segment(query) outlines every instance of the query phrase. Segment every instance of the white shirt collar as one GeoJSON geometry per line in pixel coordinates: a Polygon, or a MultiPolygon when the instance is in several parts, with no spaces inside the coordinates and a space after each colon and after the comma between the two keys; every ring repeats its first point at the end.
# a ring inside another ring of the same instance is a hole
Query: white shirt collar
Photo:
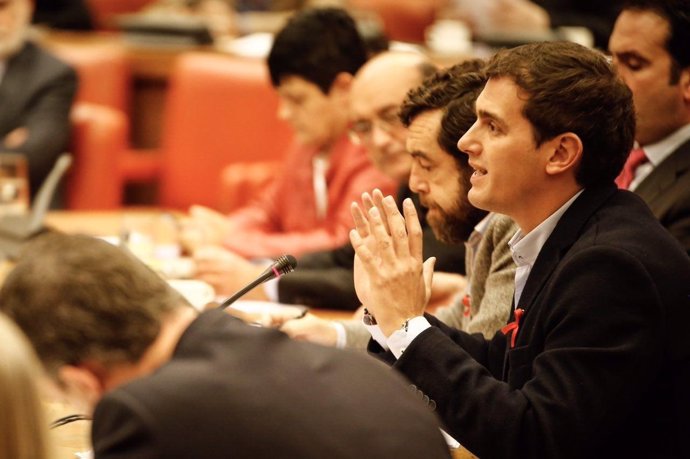
{"type": "Polygon", "coordinates": [[[647,157],[652,164],[656,167],[672,153],[682,144],[690,138],[690,124],[687,124],[678,129],[668,136],[658,142],[651,144],[642,146],[647,157]]]}
{"type": "Polygon", "coordinates": [[[491,212],[490,212],[478,223],[475,225],[474,230],[478,233],[483,235],[489,225],[489,224],[491,220],[495,214],[491,212]]]}
{"type": "Polygon", "coordinates": [[[521,228],[510,240],[509,243],[513,258],[517,266],[533,265],[541,249],[555,228],[560,218],[582,192],[584,190],[580,190],[557,210],[526,235],[523,235],[521,228]]]}

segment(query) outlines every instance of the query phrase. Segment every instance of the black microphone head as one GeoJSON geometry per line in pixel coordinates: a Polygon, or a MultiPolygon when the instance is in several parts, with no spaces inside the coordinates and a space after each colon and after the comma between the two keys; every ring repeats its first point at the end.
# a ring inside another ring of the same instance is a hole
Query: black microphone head
{"type": "Polygon", "coordinates": [[[291,255],[287,254],[281,256],[275,260],[273,267],[282,275],[291,272],[295,269],[297,265],[297,261],[295,257],[291,255]]]}

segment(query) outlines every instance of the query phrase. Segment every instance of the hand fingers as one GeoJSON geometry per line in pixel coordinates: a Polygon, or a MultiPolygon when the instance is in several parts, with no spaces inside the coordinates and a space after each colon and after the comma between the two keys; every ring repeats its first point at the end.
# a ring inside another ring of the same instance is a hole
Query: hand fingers
{"type": "Polygon", "coordinates": [[[401,257],[405,257],[409,256],[410,252],[405,220],[398,210],[396,202],[390,195],[385,198],[382,198],[382,204],[385,209],[386,215],[386,220],[388,223],[388,231],[390,235],[395,253],[401,257]]]}
{"type": "Polygon", "coordinates": [[[429,300],[431,294],[431,290],[433,279],[433,275],[436,259],[435,257],[431,257],[424,262],[422,267],[424,284],[425,286],[425,307],[429,300]]]}
{"type": "Polygon", "coordinates": [[[356,255],[364,268],[367,272],[371,272],[376,269],[374,256],[370,249],[366,245],[364,239],[360,235],[358,231],[354,229],[350,231],[350,240],[352,244],[355,251],[356,255]]]}
{"type": "Polygon", "coordinates": [[[370,230],[369,226],[368,217],[365,213],[356,202],[353,202],[351,206],[351,212],[355,225],[355,229],[362,238],[367,238],[370,234],[370,230]]]}
{"type": "Polygon", "coordinates": [[[385,214],[383,202],[384,196],[382,192],[378,189],[374,189],[371,195],[368,193],[362,193],[362,204],[365,211],[366,212],[370,211],[374,207],[378,208],[382,215],[385,214]]]}
{"type": "Polygon", "coordinates": [[[393,245],[393,241],[384,224],[383,216],[377,207],[374,207],[369,210],[370,224],[371,231],[375,241],[375,249],[379,257],[386,263],[395,263],[396,259],[396,252],[393,245]]]}
{"type": "MultiPolygon", "coordinates": [[[[374,189],[372,196],[373,205],[377,207],[382,216],[388,215],[387,214],[384,203],[384,196],[382,192],[378,189],[374,189]]],[[[388,234],[391,234],[390,229],[387,218],[383,217],[383,223],[388,234]]]]}
{"type": "Polygon", "coordinates": [[[362,194],[361,199],[364,210],[367,212],[372,208],[375,207],[375,203],[371,195],[367,192],[363,193],[362,194]]]}
{"type": "Polygon", "coordinates": [[[407,198],[403,203],[403,209],[405,217],[405,222],[408,240],[409,254],[415,258],[421,260],[423,255],[423,234],[417,211],[411,199],[407,198]]]}

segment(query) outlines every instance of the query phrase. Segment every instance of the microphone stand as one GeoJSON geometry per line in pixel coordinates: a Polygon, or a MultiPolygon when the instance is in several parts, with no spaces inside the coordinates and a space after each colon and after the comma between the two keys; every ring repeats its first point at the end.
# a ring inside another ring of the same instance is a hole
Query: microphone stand
{"type": "Polygon", "coordinates": [[[222,310],[227,308],[231,304],[251,290],[262,283],[273,278],[277,278],[294,270],[297,263],[295,259],[292,255],[283,255],[276,260],[256,279],[228,298],[217,307],[222,310]]]}
{"type": "Polygon", "coordinates": [[[219,309],[225,309],[245,294],[270,278],[274,276],[273,272],[268,272],[253,281],[235,293],[220,304],[219,309]]]}

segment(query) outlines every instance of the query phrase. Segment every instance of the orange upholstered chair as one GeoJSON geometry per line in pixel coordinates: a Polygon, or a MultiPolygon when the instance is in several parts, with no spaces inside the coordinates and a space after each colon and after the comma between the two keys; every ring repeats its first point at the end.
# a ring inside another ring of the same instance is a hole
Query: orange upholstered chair
{"type": "Polygon", "coordinates": [[[121,205],[122,186],[118,172],[120,157],[127,146],[128,124],[126,116],[119,110],[97,104],[79,103],[73,107],[71,114],[72,128],[71,151],[75,159],[66,179],[66,206],[70,209],[115,209],[121,205]]]}
{"type": "Polygon", "coordinates": [[[380,18],[387,37],[392,40],[420,43],[425,41],[425,29],[434,22],[439,6],[440,1],[434,0],[349,0],[348,6],[360,10],[373,12],[380,18]]]}
{"type": "Polygon", "coordinates": [[[123,184],[121,165],[128,155],[128,146],[130,90],[131,83],[129,62],[124,44],[108,41],[95,40],[91,42],[53,42],[48,45],[52,51],[75,68],[79,78],[79,85],[72,116],[74,126],[72,147],[75,155],[75,160],[68,179],[66,206],[73,209],[106,209],[120,206],[123,184]]]}
{"type": "Polygon", "coordinates": [[[166,207],[184,209],[193,204],[201,204],[215,208],[219,208],[221,187],[221,171],[227,164],[237,162],[251,162],[281,159],[291,139],[291,130],[277,118],[278,98],[269,81],[268,72],[264,61],[207,53],[191,52],[180,56],[175,63],[166,104],[162,135],[162,156],[159,192],[159,204],[166,207]]]}
{"type": "Polygon", "coordinates": [[[130,69],[125,44],[110,41],[106,42],[96,40],[92,42],[77,43],[67,42],[58,42],[50,44],[50,49],[76,69],[79,79],[79,86],[76,98],[78,102],[94,103],[114,108],[127,113],[129,112],[130,95],[130,69]]]}

